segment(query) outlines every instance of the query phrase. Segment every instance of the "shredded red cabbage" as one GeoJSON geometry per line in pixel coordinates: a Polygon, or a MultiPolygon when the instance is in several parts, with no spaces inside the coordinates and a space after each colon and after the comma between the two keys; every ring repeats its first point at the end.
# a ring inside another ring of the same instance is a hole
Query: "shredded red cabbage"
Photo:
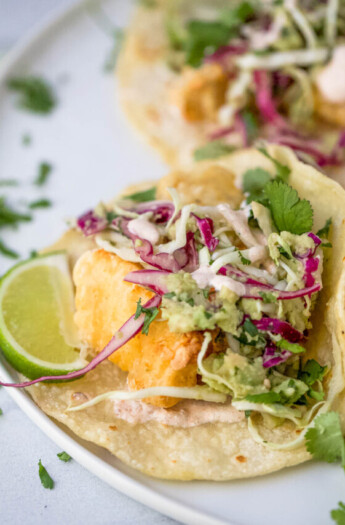
{"type": "Polygon", "coordinates": [[[251,319],[251,321],[259,330],[266,331],[270,332],[274,334],[281,335],[285,339],[292,343],[297,343],[301,341],[304,337],[303,333],[294,328],[291,324],[285,321],[280,320],[276,318],[263,317],[261,320],[255,320],[251,319]]]}
{"type": "Polygon", "coordinates": [[[205,244],[211,253],[217,248],[220,240],[213,236],[214,227],[213,222],[211,218],[201,218],[194,214],[193,215],[196,220],[200,233],[205,244]]]}
{"type": "MultiPolygon", "coordinates": [[[[136,320],[133,314],[116,333],[106,346],[88,365],[81,369],[64,375],[48,376],[41,377],[33,380],[14,384],[0,382],[0,386],[20,388],[27,387],[43,381],[51,381],[70,380],[79,378],[94,369],[111,355],[139,333],[144,325],[145,318],[145,314],[141,314],[136,320]]],[[[156,295],[142,306],[146,308],[150,308],[159,307],[161,303],[161,297],[156,295]]]]}
{"type": "Polygon", "coordinates": [[[77,225],[84,235],[87,236],[93,235],[102,231],[108,226],[108,220],[104,218],[100,217],[95,214],[93,210],[91,210],[81,215],[77,220],[77,225]]]}
{"type": "Polygon", "coordinates": [[[292,353],[286,350],[282,350],[281,352],[277,353],[277,347],[271,342],[266,346],[263,358],[263,368],[270,368],[274,366],[277,366],[285,362],[290,356],[291,358],[292,353]]]}
{"type": "Polygon", "coordinates": [[[253,75],[255,86],[256,84],[256,104],[259,110],[264,121],[275,125],[279,127],[286,127],[287,125],[285,121],[277,111],[273,98],[272,91],[271,78],[268,72],[264,70],[256,70],[253,75]]]}
{"type": "Polygon", "coordinates": [[[322,152],[314,146],[312,141],[305,139],[299,138],[301,139],[285,136],[278,136],[271,141],[281,145],[286,146],[297,152],[303,153],[308,155],[313,158],[318,166],[322,167],[331,165],[336,166],[340,164],[341,160],[339,157],[338,151],[336,148],[332,153],[328,154],[322,152]]]}
{"type": "Polygon", "coordinates": [[[226,61],[231,57],[243,54],[248,50],[247,45],[243,43],[240,43],[236,45],[228,45],[219,47],[214,53],[205,56],[204,61],[206,63],[220,63],[226,66],[226,61]]]}
{"type": "Polygon", "coordinates": [[[141,214],[149,212],[153,212],[153,222],[158,223],[165,223],[169,221],[172,216],[174,212],[175,208],[173,203],[168,201],[150,201],[152,202],[139,203],[133,208],[131,208],[131,211],[135,211],[136,213],[141,214]]]}

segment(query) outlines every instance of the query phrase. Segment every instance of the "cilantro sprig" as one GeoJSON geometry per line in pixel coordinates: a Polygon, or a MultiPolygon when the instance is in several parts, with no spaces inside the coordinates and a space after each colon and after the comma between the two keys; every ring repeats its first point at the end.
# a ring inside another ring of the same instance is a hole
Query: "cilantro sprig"
{"type": "Polygon", "coordinates": [[[144,325],[143,323],[142,332],[143,334],[148,335],[149,328],[151,324],[157,316],[159,312],[159,308],[155,307],[146,308],[141,305],[141,298],[137,301],[137,306],[135,314],[134,319],[138,319],[140,315],[145,314],[144,325]]]}
{"type": "Polygon", "coordinates": [[[70,455],[64,451],[57,453],[57,457],[62,461],[64,462],[68,462],[72,459],[70,455]]]}
{"type": "Polygon", "coordinates": [[[334,411],[319,415],[314,421],[314,426],[308,429],[305,438],[307,450],[312,454],[314,458],[331,463],[340,461],[344,469],[345,467],[345,442],[342,433],[339,414],[334,411]]]}
{"type": "Polygon", "coordinates": [[[43,114],[51,113],[57,104],[57,100],[52,87],[43,77],[28,76],[26,77],[16,77],[12,78],[8,81],[7,86],[10,90],[19,93],[18,107],[34,113],[43,114]]]}

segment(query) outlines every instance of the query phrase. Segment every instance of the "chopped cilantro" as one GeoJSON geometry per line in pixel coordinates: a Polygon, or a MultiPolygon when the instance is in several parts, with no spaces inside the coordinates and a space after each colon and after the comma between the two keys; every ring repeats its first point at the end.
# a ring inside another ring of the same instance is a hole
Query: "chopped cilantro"
{"type": "Polygon", "coordinates": [[[342,434],[339,414],[335,412],[327,412],[329,413],[322,414],[315,418],[313,427],[308,429],[305,437],[307,450],[312,454],[314,458],[331,463],[341,461],[343,467],[345,467],[345,443],[342,434]]]}
{"type": "Polygon", "coordinates": [[[3,179],[1,180],[0,181],[0,186],[18,186],[19,182],[17,180],[13,179],[3,179]]]}
{"type": "Polygon", "coordinates": [[[16,211],[7,204],[5,197],[1,196],[0,199],[0,228],[7,226],[11,226],[15,227],[21,222],[27,222],[32,220],[32,217],[30,215],[21,213],[16,211]]]}
{"type": "Polygon", "coordinates": [[[258,134],[259,124],[258,126],[258,121],[255,115],[251,112],[247,110],[244,110],[241,115],[245,126],[247,136],[250,143],[254,141],[258,134]]]}
{"type": "Polygon", "coordinates": [[[203,293],[205,299],[208,299],[209,298],[210,290],[206,288],[204,289],[202,289],[202,293],[203,293]]]}
{"type": "Polygon", "coordinates": [[[123,198],[132,200],[136,202],[147,202],[153,200],[155,200],[156,196],[156,187],[153,187],[149,189],[141,192],[137,192],[129,195],[127,195],[123,198]]]}
{"type": "Polygon", "coordinates": [[[160,310],[156,307],[146,308],[141,305],[141,297],[137,303],[137,308],[135,314],[134,319],[138,319],[138,318],[141,314],[145,314],[144,325],[143,323],[142,332],[143,334],[148,335],[149,327],[150,325],[154,320],[157,316],[160,310]]]}
{"type": "Polygon", "coordinates": [[[264,304],[275,303],[277,302],[277,298],[273,293],[269,292],[264,292],[260,291],[259,294],[262,297],[263,301],[264,304]]]}
{"type": "Polygon", "coordinates": [[[243,328],[250,336],[254,337],[259,333],[258,329],[252,322],[248,317],[244,322],[243,324],[243,328]]]}
{"type": "Polygon", "coordinates": [[[280,403],[281,401],[281,394],[277,392],[272,391],[264,393],[258,394],[247,395],[245,399],[250,402],[257,403],[271,404],[276,403],[280,403]]]}
{"type": "Polygon", "coordinates": [[[255,169],[250,169],[245,172],[243,178],[243,191],[249,194],[248,202],[257,201],[262,201],[265,197],[264,190],[266,186],[272,179],[271,174],[267,171],[261,168],[253,168],[255,169]]]}
{"type": "Polygon", "coordinates": [[[227,44],[229,40],[234,34],[234,30],[224,23],[219,21],[191,20],[187,25],[186,29],[187,33],[183,45],[186,55],[186,63],[193,67],[198,67],[200,66],[205,55],[214,53],[219,47],[227,44]]]}
{"type": "Polygon", "coordinates": [[[309,359],[305,364],[299,374],[299,378],[309,386],[311,386],[317,381],[323,379],[328,370],[326,366],[321,366],[315,359],[309,359]]]}
{"type": "Polygon", "coordinates": [[[46,80],[40,77],[30,76],[25,77],[15,77],[10,79],[7,84],[8,88],[13,91],[18,92],[20,96],[18,106],[21,108],[34,113],[47,114],[51,112],[56,107],[56,98],[52,88],[46,80]]]}
{"type": "Polygon", "coordinates": [[[117,61],[124,39],[125,33],[122,28],[113,28],[111,33],[113,40],[113,46],[104,64],[104,72],[112,72],[116,65],[117,61]]]}
{"type": "Polygon", "coordinates": [[[0,254],[9,258],[15,259],[19,258],[19,254],[4,244],[4,243],[0,238],[0,254]]]}
{"type": "Polygon", "coordinates": [[[252,410],[245,410],[244,413],[246,418],[249,418],[252,412],[252,410]]]}
{"type": "Polygon", "coordinates": [[[176,296],[176,293],[174,292],[171,292],[164,294],[164,298],[169,299],[171,299],[176,296]]]}
{"type": "Polygon", "coordinates": [[[242,266],[243,265],[250,265],[251,263],[251,261],[243,256],[242,252],[240,251],[238,251],[240,258],[242,266]]]}
{"type": "Polygon", "coordinates": [[[253,5],[247,1],[243,1],[237,5],[233,7],[224,9],[221,14],[220,18],[222,22],[232,29],[236,30],[240,25],[244,23],[254,15],[255,11],[253,5]]]}
{"type": "Polygon", "coordinates": [[[269,200],[269,207],[275,224],[279,232],[286,231],[296,234],[302,234],[311,230],[313,223],[313,210],[309,201],[299,198],[297,191],[285,183],[276,180],[268,183],[265,188],[265,192],[269,200]]]}
{"type": "Polygon", "coordinates": [[[305,352],[305,348],[295,343],[291,343],[285,339],[283,338],[275,343],[280,348],[291,352],[292,353],[296,354],[305,352]]]}
{"type": "Polygon", "coordinates": [[[42,464],[40,459],[39,462],[39,475],[41,482],[42,486],[47,489],[53,489],[54,485],[54,482],[43,465],[42,464]]]}
{"type": "Polygon", "coordinates": [[[50,200],[46,199],[40,199],[38,200],[34,201],[28,205],[30,209],[47,208],[52,206],[52,202],[50,200]]]}
{"type": "Polygon", "coordinates": [[[322,242],[321,247],[326,248],[332,248],[332,243],[328,242],[324,243],[323,244],[322,242]]]}
{"type": "Polygon", "coordinates": [[[275,166],[277,171],[276,174],[276,178],[281,180],[282,181],[287,183],[291,170],[288,166],[282,164],[269,154],[265,148],[258,148],[259,151],[266,157],[270,160],[272,161],[275,166]]]}
{"type": "Polygon", "coordinates": [[[325,224],[322,228],[317,231],[316,235],[319,237],[329,238],[328,237],[329,233],[331,225],[332,225],[332,218],[328,218],[330,219],[327,219],[325,224]]]}
{"type": "Polygon", "coordinates": [[[215,159],[228,154],[232,153],[235,149],[233,146],[226,144],[219,140],[215,140],[210,142],[205,145],[198,148],[194,151],[194,161],[200,161],[208,159],[215,159]]]}
{"type": "Polygon", "coordinates": [[[331,511],[331,517],[337,524],[338,525],[345,525],[345,504],[341,502],[338,503],[339,507],[339,508],[331,511]]]}
{"type": "Polygon", "coordinates": [[[70,461],[72,459],[71,456],[64,451],[59,453],[58,452],[57,456],[61,461],[66,462],[70,461]]]}
{"type": "Polygon", "coordinates": [[[38,256],[38,254],[37,250],[31,250],[30,253],[30,258],[34,258],[38,256]]]}
{"type": "Polygon", "coordinates": [[[24,146],[28,146],[31,145],[32,141],[32,138],[30,134],[26,133],[22,136],[22,143],[24,146]]]}
{"type": "Polygon", "coordinates": [[[206,319],[210,319],[212,317],[212,313],[209,312],[205,310],[204,313],[204,314],[206,318],[206,319]]]}
{"type": "Polygon", "coordinates": [[[3,415],[3,411],[0,407],[0,416],[3,415]]]}
{"type": "Polygon", "coordinates": [[[185,302],[191,306],[193,307],[195,304],[195,302],[193,298],[187,298],[185,302]]]}
{"type": "Polygon", "coordinates": [[[52,165],[46,162],[41,162],[39,165],[38,169],[38,173],[36,178],[34,182],[36,185],[41,186],[45,184],[49,176],[52,171],[52,165]]]}

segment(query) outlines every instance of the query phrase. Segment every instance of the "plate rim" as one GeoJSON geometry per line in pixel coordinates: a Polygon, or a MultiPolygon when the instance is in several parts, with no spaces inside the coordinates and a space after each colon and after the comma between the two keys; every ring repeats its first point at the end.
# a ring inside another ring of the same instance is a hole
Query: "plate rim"
{"type": "MultiPolygon", "coordinates": [[[[238,525],[234,522],[224,521],[204,512],[200,512],[167,496],[162,495],[153,489],[148,487],[143,483],[120,471],[114,466],[92,453],[61,429],[54,420],[45,414],[34,402],[27,392],[7,387],[6,391],[19,407],[42,432],[56,444],[68,453],[87,470],[112,487],[132,499],[180,522],[192,525],[238,525]]],[[[29,53],[38,43],[48,37],[50,32],[53,32],[81,10],[87,5],[88,0],[77,0],[73,5],[53,9],[51,13],[43,17],[41,21],[33,26],[2,58],[0,64],[0,88],[4,86],[8,75],[25,53],[29,53]]],[[[13,382],[13,377],[6,367],[4,357],[0,354],[0,377],[3,382],[13,382]]]]}

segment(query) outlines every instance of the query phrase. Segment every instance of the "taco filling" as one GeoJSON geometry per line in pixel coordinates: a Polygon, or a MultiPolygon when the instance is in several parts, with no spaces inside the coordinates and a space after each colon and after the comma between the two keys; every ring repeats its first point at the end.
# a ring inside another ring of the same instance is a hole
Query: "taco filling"
{"type": "MultiPolygon", "coordinates": [[[[98,249],[84,253],[75,266],[76,304],[75,320],[82,343],[98,352],[103,349],[119,326],[132,315],[136,319],[144,313],[144,321],[140,332],[109,357],[127,374],[127,391],[111,391],[71,409],[82,409],[107,399],[113,399],[116,416],[139,424],[152,420],[175,426],[192,426],[214,421],[237,422],[248,418],[253,429],[258,414],[275,427],[290,419],[300,430],[308,425],[317,411],[327,404],[327,396],[323,388],[324,380],[330,372],[330,367],[306,356],[308,334],[312,326],[311,316],[322,288],[324,250],[331,250],[327,239],[330,223],[320,232],[313,232],[313,208],[288,184],[289,168],[276,161],[277,174],[274,178],[264,170],[259,174],[247,170],[243,179],[244,192],[239,206],[227,201],[207,206],[207,194],[201,203],[183,203],[176,190],[165,186],[174,201],[151,200],[137,203],[149,192],[130,195],[107,206],[100,205],[77,220],[78,228],[87,236],[93,236],[98,249]],[[154,306],[147,306],[155,297],[159,300],[154,306]]],[[[240,190],[233,186],[233,192],[238,201],[240,190]]],[[[228,184],[233,185],[233,178],[229,173],[228,184]]]]}
{"type": "Polygon", "coordinates": [[[329,0],[325,2],[285,0],[281,2],[270,0],[264,2],[243,0],[217,2],[176,0],[168,2],[156,2],[155,7],[141,9],[131,26],[119,68],[120,82],[123,86],[123,98],[125,105],[143,106],[143,116],[132,119],[154,139],[154,143],[167,151],[176,148],[177,154],[184,161],[183,151],[189,142],[197,158],[216,155],[220,144],[235,147],[248,147],[258,138],[289,147],[301,158],[321,167],[332,168],[344,163],[345,128],[345,2],[329,0]],[[143,17],[155,27],[155,33],[147,34],[141,24],[143,17]],[[172,129],[185,136],[185,144],[181,143],[173,136],[172,129]],[[135,81],[139,82],[142,93],[135,92],[135,81]],[[159,125],[163,131],[160,136],[158,129],[159,125]],[[169,145],[169,133],[172,137],[169,145]]]}

